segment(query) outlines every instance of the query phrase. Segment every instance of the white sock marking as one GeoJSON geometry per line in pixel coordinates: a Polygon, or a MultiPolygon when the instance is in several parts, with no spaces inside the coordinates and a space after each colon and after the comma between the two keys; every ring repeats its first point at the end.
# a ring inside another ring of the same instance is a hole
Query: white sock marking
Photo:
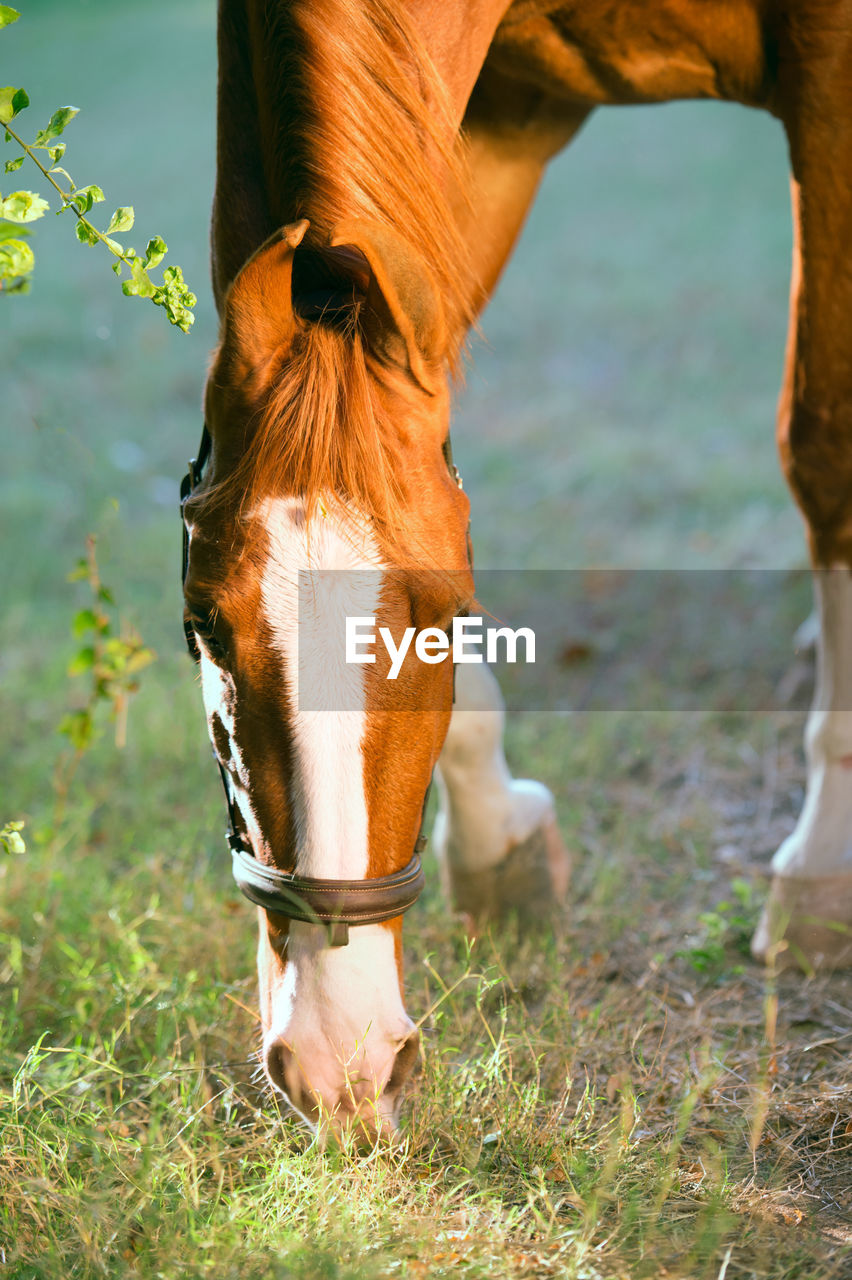
{"type": "Polygon", "coordinates": [[[774,855],[772,866],[776,874],[804,879],[852,872],[852,571],[846,567],[815,573],[815,589],[821,625],[818,647],[818,676],[813,708],[809,714],[805,735],[808,769],[806,800],[795,830],[774,855]]]}
{"type": "Polygon", "coordinates": [[[450,727],[436,772],[441,804],[433,832],[433,843],[440,856],[448,858],[453,866],[468,871],[490,868],[502,860],[511,846],[522,841],[555,812],[550,790],[536,781],[512,779],[502,748],[504,717],[502,697],[495,677],[487,665],[463,665],[456,668],[456,697],[450,727]]]}

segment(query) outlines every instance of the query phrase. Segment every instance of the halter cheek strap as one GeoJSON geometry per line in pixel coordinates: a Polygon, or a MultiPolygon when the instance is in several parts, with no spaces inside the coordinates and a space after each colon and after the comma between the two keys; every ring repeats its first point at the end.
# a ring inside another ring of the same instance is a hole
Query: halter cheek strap
{"type": "MultiPolygon", "coordinates": [[[[423,826],[431,782],[424,796],[420,830],[411,860],[403,869],[390,875],[357,881],[324,879],[299,876],[259,862],[238,833],[234,801],[226,770],[214,752],[224,789],[228,814],[227,841],[232,853],[232,869],[236,884],[245,897],[262,908],[293,920],[322,925],[327,929],[329,946],[335,947],[348,945],[350,926],[381,923],[405,913],[419,897],[425,882],[420,856],[426,844],[423,826]]],[[[186,580],[189,556],[189,534],[185,517],[185,504],[200,483],[211,449],[211,437],[205,422],[196,459],[191,460],[180,487],[180,510],[183,528],[182,585],[186,580]]],[[[191,621],[184,617],[184,631],[189,653],[196,663],[200,661],[200,654],[191,621]]],[[[448,466],[460,487],[461,483],[447,443],[445,454],[448,466]]]]}

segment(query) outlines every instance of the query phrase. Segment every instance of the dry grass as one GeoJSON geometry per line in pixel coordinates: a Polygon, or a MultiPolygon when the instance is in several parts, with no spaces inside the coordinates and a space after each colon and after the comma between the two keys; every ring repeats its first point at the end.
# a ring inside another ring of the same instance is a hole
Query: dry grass
{"type": "Polygon", "coordinates": [[[852,983],[847,975],[807,979],[762,972],[745,955],[766,852],[789,821],[801,781],[797,713],[720,732],[710,717],[585,717],[582,751],[565,720],[519,722],[512,745],[545,768],[561,741],[561,799],[578,860],[574,907],[560,937],[489,936],[470,949],[433,888],[408,931],[409,1008],[423,1020],[424,1054],[406,1109],[405,1146],[399,1153],[323,1152],[265,1096],[247,1051],[256,1036],[249,914],[222,879],[187,880],[185,860],[151,856],[117,876],[86,843],[47,846],[5,870],[3,980],[10,999],[4,1020],[0,1218],[6,1273],[13,1276],[182,1275],[322,1277],[484,1275],[598,1277],[826,1279],[849,1274],[852,983]],[[755,856],[734,864],[731,840],[755,856]]]}

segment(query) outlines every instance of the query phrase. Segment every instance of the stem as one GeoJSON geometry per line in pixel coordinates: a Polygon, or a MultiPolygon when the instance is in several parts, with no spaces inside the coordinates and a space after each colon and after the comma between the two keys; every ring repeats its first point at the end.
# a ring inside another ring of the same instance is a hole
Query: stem
{"type": "Polygon", "coordinates": [[[33,149],[21,139],[19,135],[12,128],[8,122],[5,126],[5,130],[26,153],[59,194],[67,201],[68,195],[52,177],[50,173],[43,165],[35,154],[33,149]]]}
{"type": "Polygon", "coordinates": [[[5,130],[23,150],[61,197],[63,201],[63,209],[72,209],[78,220],[87,226],[107,248],[114,255],[130,267],[132,260],[128,258],[124,252],[119,253],[109,244],[105,234],[100,232],[77,208],[71,199],[73,192],[66,192],[56,181],[52,176],[50,171],[42,164],[32,147],[25,143],[10,125],[6,123],[5,130]]]}
{"type": "Polygon", "coordinates": [[[101,586],[101,582],[97,563],[96,552],[96,538],[94,534],[88,534],[86,538],[86,554],[88,565],[88,580],[95,600],[97,600],[97,594],[101,586]]]}

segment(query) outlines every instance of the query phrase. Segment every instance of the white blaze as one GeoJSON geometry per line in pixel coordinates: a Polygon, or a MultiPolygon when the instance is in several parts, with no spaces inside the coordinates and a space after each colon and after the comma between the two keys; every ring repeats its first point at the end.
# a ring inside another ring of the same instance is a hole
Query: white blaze
{"type": "Polygon", "coordinates": [[[274,647],[280,658],[291,705],[290,725],[295,749],[294,810],[298,873],[309,876],[336,879],[362,879],[368,870],[368,820],[364,781],[363,744],[366,730],[364,668],[345,662],[345,617],[377,615],[381,585],[381,560],[370,530],[337,503],[331,513],[317,515],[307,530],[303,502],[294,498],[268,500],[260,513],[269,536],[269,553],[261,584],[263,604],[274,647]],[[306,587],[305,570],[316,571],[306,587]]]}
{"type": "MultiPolygon", "coordinates": [[[[269,535],[269,554],[261,585],[264,611],[289,695],[289,723],[294,745],[293,803],[296,833],[296,869],[305,876],[335,879],[364,879],[368,869],[368,825],[363,749],[366,726],[365,666],[346,662],[346,617],[374,617],[378,614],[382,580],[380,555],[368,529],[339,504],[315,518],[307,532],[303,504],[295,498],[268,501],[260,514],[269,535]],[[305,570],[318,571],[305,590],[305,570]]],[[[402,1003],[391,932],[379,924],[353,927],[347,947],[329,948],[324,929],[294,921],[289,926],[286,970],[274,999],[271,1024],[264,1033],[265,1050],[280,1038],[292,1051],[306,1085],[332,1106],[341,1098],[375,1101],[392,1069],[397,1050],[413,1028],[402,1003]]],[[[391,1104],[384,1099],[377,1107],[383,1115],[391,1104]]]]}
{"type": "Polygon", "coordinates": [[[288,961],[274,1005],[273,1022],[264,1035],[265,1048],[281,1036],[293,1052],[306,1086],[320,1097],[326,1106],[348,1095],[354,1103],[378,1103],[379,1114],[390,1117],[389,1104],[379,1096],[393,1068],[396,1053],[414,1027],[403,1006],[397,975],[392,932],[380,925],[364,925],[351,929],[347,947],[329,948],[323,931],[302,922],[292,922],[289,930],[288,961]]]}

